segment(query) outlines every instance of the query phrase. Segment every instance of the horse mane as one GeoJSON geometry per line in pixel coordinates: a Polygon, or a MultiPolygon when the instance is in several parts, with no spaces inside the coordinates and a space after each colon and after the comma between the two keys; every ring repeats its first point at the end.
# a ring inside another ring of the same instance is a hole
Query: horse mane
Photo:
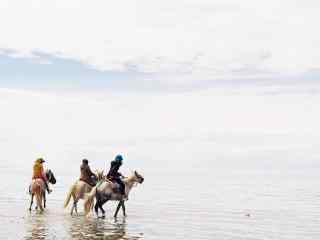
{"type": "Polygon", "coordinates": [[[134,179],[135,177],[134,173],[133,175],[131,175],[127,177],[125,177],[123,181],[125,182],[129,182],[133,181],[133,177],[134,179]]]}

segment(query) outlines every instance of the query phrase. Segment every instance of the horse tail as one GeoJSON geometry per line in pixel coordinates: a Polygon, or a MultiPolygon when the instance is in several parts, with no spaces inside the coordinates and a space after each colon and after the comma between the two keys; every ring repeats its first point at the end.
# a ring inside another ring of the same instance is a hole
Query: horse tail
{"type": "Polygon", "coordinates": [[[97,189],[96,185],[95,187],[93,187],[91,191],[86,195],[84,203],[84,207],[85,215],[88,215],[93,206],[94,198],[96,195],[97,189]]]}
{"type": "Polygon", "coordinates": [[[68,193],[64,203],[64,207],[65,209],[68,205],[70,201],[71,197],[73,194],[76,187],[76,184],[73,184],[68,193]]]}

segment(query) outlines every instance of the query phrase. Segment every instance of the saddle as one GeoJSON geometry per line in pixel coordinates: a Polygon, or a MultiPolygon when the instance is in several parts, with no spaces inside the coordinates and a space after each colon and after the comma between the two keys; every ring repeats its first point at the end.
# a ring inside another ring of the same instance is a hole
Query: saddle
{"type": "Polygon", "coordinates": [[[94,182],[90,182],[82,178],[80,178],[80,180],[86,183],[92,187],[94,187],[96,184],[94,182]]]}
{"type": "Polygon", "coordinates": [[[120,189],[120,185],[117,183],[108,178],[104,179],[107,180],[105,181],[111,185],[111,188],[114,193],[119,194],[121,193],[120,189]]]}

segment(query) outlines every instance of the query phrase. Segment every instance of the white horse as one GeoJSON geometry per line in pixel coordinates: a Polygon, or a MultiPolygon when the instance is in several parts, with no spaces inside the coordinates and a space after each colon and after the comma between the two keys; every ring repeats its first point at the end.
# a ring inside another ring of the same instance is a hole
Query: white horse
{"type": "MultiPolygon", "coordinates": [[[[84,199],[86,194],[90,192],[93,187],[87,183],[81,180],[77,180],[71,187],[68,194],[67,195],[64,205],[64,207],[65,209],[68,205],[72,195],[73,201],[73,203],[70,214],[73,215],[73,213],[74,209],[77,215],[78,213],[77,204],[80,199],[84,199]]],[[[98,181],[102,180],[103,176],[103,171],[100,172],[98,170],[96,174],[98,181]]]]}
{"type": "MultiPolygon", "coordinates": [[[[33,203],[34,196],[36,196],[36,209],[40,209],[41,213],[46,207],[46,191],[45,184],[43,180],[39,178],[35,179],[33,179],[29,188],[29,192],[31,196],[31,200],[30,204],[29,211],[31,211],[33,203]],[[43,201],[43,206],[42,204],[43,201]]],[[[46,170],[45,174],[48,180],[51,184],[55,184],[56,182],[55,176],[54,176],[53,172],[49,169],[50,170],[46,170]]]]}
{"type": "MultiPolygon", "coordinates": [[[[105,217],[105,212],[102,206],[109,200],[114,201],[119,201],[114,217],[117,217],[118,212],[121,206],[123,211],[123,215],[126,216],[124,201],[123,196],[120,192],[118,184],[109,181],[105,181],[100,184],[97,184],[86,197],[84,204],[85,215],[88,215],[93,206],[94,197],[96,197],[95,211],[98,217],[98,209],[102,210],[103,217],[105,217]]],[[[135,170],[133,175],[129,177],[124,179],[123,181],[125,185],[125,190],[126,196],[128,196],[133,186],[138,183],[142,183],[145,179],[135,170]]]]}

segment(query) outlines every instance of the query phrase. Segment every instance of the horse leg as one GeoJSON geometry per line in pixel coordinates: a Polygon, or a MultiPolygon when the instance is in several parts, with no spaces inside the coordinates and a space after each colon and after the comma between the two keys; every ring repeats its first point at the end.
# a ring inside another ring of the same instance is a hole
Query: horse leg
{"type": "Polygon", "coordinates": [[[43,212],[44,210],[42,203],[43,199],[43,195],[40,195],[40,211],[43,212]]]}
{"type": "Polygon", "coordinates": [[[121,205],[122,207],[121,202],[120,200],[117,206],[117,208],[114,215],[114,218],[117,218],[118,210],[119,212],[121,205]]]}
{"type": "Polygon", "coordinates": [[[95,204],[92,203],[92,207],[94,205],[94,209],[97,217],[99,217],[99,210],[98,212],[99,209],[100,197],[99,193],[98,195],[97,193],[95,198],[96,198],[95,204]]]}
{"type": "Polygon", "coordinates": [[[73,215],[73,214],[74,209],[77,215],[78,215],[77,209],[77,205],[78,199],[75,199],[73,202],[73,203],[70,214],[73,215]]]}
{"type": "Polygon", "coordinates": [[[46,193],[44,191],[43,195],[44,207],[45,209],[46,207],[46,193]]]}
{"type": "Polygon", "coordinates": [[[73,203],[71,209],[70,213],[71,217],[73,215],[74,205],[73,203]]]}
{"type": "Polygon", "coordinates": [[[102,212],[102,218],[105,218],[105,211],[102,206],[103,205],[99,205],[99,208],[102,212]]]}
{"type": "Polygon", "coordinates": [[[125,205],[123,199],[121,202],[120,200],[123,212],[123,216],[126,217],[126,210],[125,205]]]}
{"type": "Polygon", "coordinates": [[[77,204],[78,200],[74,203],[75,205],[75,209],[76,215],[78,215],[77,204]]]}
{"type": "Polygon", "coordinates": [[[100,202],[101,201],[97,200],[94,207],[96,215],[97,215],[98,218],[99,215],[98,211],[99,209],[99,204],[100,202]]]}
{"type": "Polygon", "coordinates": [[[40,212],[43,212],[42,201],[42,194],[43,193],[39,192],[37,194],[36,192],[37,207],[35,208],[40,210],[40,212]]]}
{"type": "Polygon", "coordinates": [[[71,217],[73,214],[73,212],[75,208],[76,203],[78,200],[75,194],[72,193],[72,196],[71,194],[73,202],[70,213],[71,217]]]}
{"type": "Polygon", "coordinates": [[[109,200],[107,199],[105,200],[101,200],[99,206],[99,207],[102,212],[102,217],[105,218],[105,211],[102,206],[109,200]]]}
{"type": "Polygon", "coordinates": [[[33,204],[34,194],[31,194],[31,200],[29,210],[31,213],[32,206],[33,204]]]}
{"type": "Polygon", "coordinates": [[[73,213],[75,206],[75,200],[73,197],[73,202],[70,213],[71,217],[73,214],[73,213]]]}

